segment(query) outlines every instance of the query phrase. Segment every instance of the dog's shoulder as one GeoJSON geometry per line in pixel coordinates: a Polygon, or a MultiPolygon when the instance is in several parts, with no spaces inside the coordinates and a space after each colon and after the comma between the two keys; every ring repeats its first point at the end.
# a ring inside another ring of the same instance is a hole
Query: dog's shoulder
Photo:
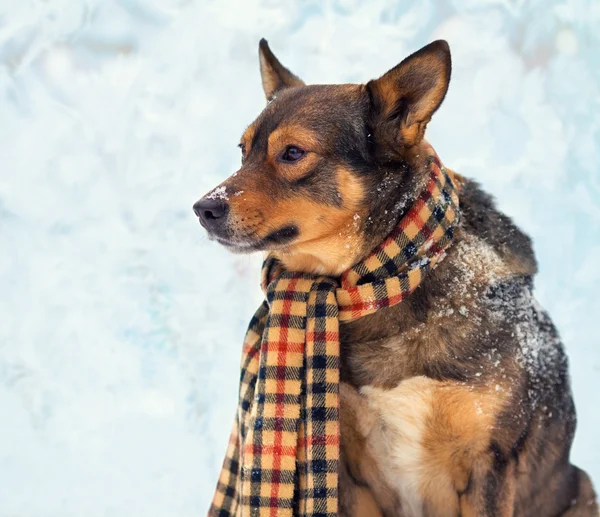
{"type": "Polygon", "coordinates": [[[534,276],[537,271],[537,264],[531,240],[510,218],[498,209],[492,196],[485,192],[477,182],[466,178],[462,183],[462,187],[460,195],[460,204],[463,221],[463,225],[465,232],[479,238],[491,246],[502,260],[507,264],[513,267],[515,274],[527,276],[534,276]]]}
{"type": "Polygon", "coordinates": [[[440,380],[447,379],[462,381],[474,379],[479,370],[478,358],[486,351],[492,341],[498,341],[501,347],[512,347],[512,351],[497,350],[505,356],[514,355],[517,345],[512,327],[518,317],[511,309],[514,299],[519,296],[524,300],[530,293],[537,267],[530,238],[515,225],[512,220],[498,210],[491,196],[485,193],[476,182],[461,177],[460,205],[461,209],[461,222],[455,233],[454,242],[443,261],[428,275],[416,291],[403,303],[341,326],[343,374],[352,373],[357,386],[377,382],[388,387],[396,386],[401,379],[416,375],[423,375],[440,380]],[[390,353],[396,358],[393,362],[389,361],[390,353]],[[446,353],[440,354],[441,347],[446,353]]]}

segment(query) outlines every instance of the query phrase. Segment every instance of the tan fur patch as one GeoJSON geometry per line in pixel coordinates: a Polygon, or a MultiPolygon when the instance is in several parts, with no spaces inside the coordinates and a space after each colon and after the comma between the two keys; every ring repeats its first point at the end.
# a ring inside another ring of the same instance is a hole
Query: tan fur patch
{"type": "MultiPolygon", "coordinates": [[[[242,170],[230,177],[216,188],[224,188],[227,193],[230,213],[229,224],[236,238],[258,241],[273,232],[286,226],[293,225],[299,229],[299,237],[291,243],[273,251],[289,270],[302,271],[318,274],[338,275],[360,259],[364,253],[371,250],[364,250],[364,237],[361,232],[364,210],[362,202],[365,195],[363,182],[350,171],[340,166],[337,171],[337,182],[342,206],[320,203],[299,193],[290,192],[290,197],[275,199],[269,194],[271,178],[254,170],[242,170]]],[[[300,160],[307,166],[288,166],[290,170],[298,168],[295,173],[302,177],[311,167],[311,162],[318,158],[315,154],[300,160]]],[[[287,166],[278,164],[276,173],[287,174],[280,171],[287,166]]],[[[285,139],[284,132],[274,140],[285,139]]],[[[311,135],[307,132],[306,139],[311,135]]]]}
{"type": "Polygon", "coordinates": [[[300,86],[304,84],[301,80],[282,65],[269,48],[268,44],[265,40],[261,40],[259,47],[259,57],[262,83],[266,98],[270,100],[277,91],[283,88],[288,87],[300,86]]]}
{"type": "Polygon", "coordinates": [[[383,118],[387,118],[397,110],[403,100],[407,100],[405,118],[398,126],[399,139],[394,138],[407,148],[417,145],[423,138],[426,127],[432,115],[441,103],[446,93],[450,79],[450,54],[446,42],[434,42],[409,57],[375,81],[370,83],[373,92],[381,106],[383,118]]]}
{"type": "Polygon", "coordinates": [[[281,220],[280,226],[293,221],[300,227],[300,238],[291,245],[275,253],[289,270],[303,271],[320,274],[338,275],[358,260],[365,251],[362,246],[363,242],[360,232],[363,217],[360,205],[364,195],[364,188],[361,182],[350,172],[340,167],[337,172],[339,188],[342,199],[342,207],[324,205],[305,198],[295,198],[277,203],[275,209],[277,214],[272,213],[269,220],[281,220]],[[294,214],[302,214],[301,220],[294,220],[294,214]]]}
{"type": "Polygon", "coordinates": [[[261,78],[264,92],[268,100],[273,94],[281,85],[281,79],[268,61],[262,51],[259,55],[261,74],[261,78]]]}
{"type": "MultiPolygon", "coordinates": [[[[400,498],[404,514],[408,517],[420,517],[424,515],[423,501],[420,493],[423,476],[422,464],[426,455],[422,444],[433,402],[434,382],[422,377],[415,377],[402,382],[395,388],[387,391],[367,386],[362,388],[361,392],[366,398],[371,409],[376,412],[379,423],[370,434],[367,441],[367,448],[376,460],[383,477],[393,488],[400,498]]],[[[438,480],[446,474],[439,473],[438,480]]]]}
{"type": "MultiPolygon", "coordinates": [[[[482,457],[487,461],[487,449],[494,422],[504,398],[495,391],[491,393],[485,390],[462,384],[436,381],[426,377],[418,376],[403,381],[395,388],[387,390],[366,386],[360,390],[372,414],[364,410],[359,413],[371,423],[368,427],[368,434],[363,436],[364,444],[359,461],[364,464],[366,458],[376,464],[369,469],[378,473],[383,484],[387,485],[399,496],[405,517],[420,517],[424,515],[447,517],[458,515],[459,509],[458,493],[466,487],[473,464],[482,457]]],[[[358,432],[365,432],[364,426],[358,428],[358,432]]],[[[365,475],[365,469],[361,466],[361,473],[365,475]]],[[[355,443],[361,443],[355,438],[355,443]]]]}
{"type": "MultiPolygon", "coordinates": [[[[389,486],[379,466],[378,448],[367,445],[377,439],[372,433],[378,426],[378,414],[369,404],[367,397],[360,395],[356,389],[345,383],[340,383],[340,413],[341,435],[341,448],[346,467],[353,477],[363,483],[365,491],[369,492],[379,508],[384,510],[385,514],[390,516],[397,515],[400,504],[397,494],[392,486],[389,486]]],[[[353,512],[352,516],[372,515],[353,512]]],[[[354,497],[355,486],[351,488],[354,497]]],[[[367,498],[363,492],[363,497],[367,498]]]]}
{"type": "Polygon", "coordinates": [[[244,147],[247,154],[251,149],[252,142],[255,134],[256,128],[254,124],[251,124],[244,132],[241,138],[240,142],[244,147]]]}
{"type": "Polygon", "coordinates": [[[450,506],[457,507],[457,493],[466,489],[473,466],[481,457],[486,458],[495,420],[502,406],[504,390],[491,392],[487,387],[477,389],[472,386],[455,384],[438,384],[435,390],[426,430],[422,437],[422,445],[424,452],[421,468],[422,478],[420,485],[422,496],[426,502],[428,510],[435,515],[453,515],[453,513],[445,513],[450,506]]]}
{"type": "Polygon", "coordinates": [[[278,174],[290,181],[296,180],[301,178],[311,171],[317,164],[321,150],[321,146],[317,135],[312,132],[300,126],[283,125],[272,132],[268,138],[268,161],[274,167],[278,174]],[[291,163],[286,163],[280,160],[279,158],[288,146],[296,146],[304,150],[306,154],[301,160],[291,163]]]}
{"type": "Polygon", "coordinates": [[[375,501],[371,492],[366,487],[357,487],[354,496],[354,500],[352,516],[355,517],[383,517],[375,501]]]}

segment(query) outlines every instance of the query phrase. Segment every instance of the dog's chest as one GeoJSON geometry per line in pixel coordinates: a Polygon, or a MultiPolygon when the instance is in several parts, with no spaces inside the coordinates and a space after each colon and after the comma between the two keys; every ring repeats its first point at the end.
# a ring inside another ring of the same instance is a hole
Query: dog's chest
{"type": "Polygon", "coordinates": [[[365,387],[360,391],[366,399],[369,409],[375,413],[374,424],[366,439],[366,449],[373,460],[392,491],[396,493],[402,507],[402,514],[408,517],[420,517],[424,514],[420,488],[424,479],[423,465],[425,453],[424,443],[426,426],[431,413],[432,388],[427,381],[416,377],[402,382],[396,389],[387,391],[375,388],[365,387]]]}
{"type": "Polygon", "coordinates": [[[341,391],[342,435],[342,450],[352,472],[370,487],[377,502],[386,515],[396,515],[404,517],[421,517],[427,515],[446,517],[458,515],[458,493],[465,488],[468,481],[468,473],[475,458],[487,449],[497,405],[496,400],[484,392],[476,391],[454,383],[442,383],[423,376],[417,376],[403,381],[395,388],[387,390],[364,385],[359,392],[344,384],[341,391]]]}

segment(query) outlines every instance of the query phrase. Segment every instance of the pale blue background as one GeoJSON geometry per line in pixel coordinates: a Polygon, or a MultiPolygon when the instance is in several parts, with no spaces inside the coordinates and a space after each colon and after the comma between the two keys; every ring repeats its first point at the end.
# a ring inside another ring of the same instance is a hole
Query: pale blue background
{"type": "Polygon", "coordinates": [[[600,482],[600,294],[600,1],[497,0],[339,1],[286,2],[274,0],[214,1],[170,0],[0,0],[0,517],[202,516],[208,507],[234,411],[240,343],[246,323],[258,301],[258,257],[232,256],[205,238],[190,209],[194,201],[238,167],[238,136],[264,105],[257,65],[257,41],[264,35],[283,61],[309,82],[356,82],[376,77],[427,42],[442,37],[450,42],[454,58],[453,80],[447,99],[430,126],[429,138],[447,165],[480,181],[533,238],[540,264],[536,293],[558,325],[570,354],[580,424],[573,457],[600,482]]]}

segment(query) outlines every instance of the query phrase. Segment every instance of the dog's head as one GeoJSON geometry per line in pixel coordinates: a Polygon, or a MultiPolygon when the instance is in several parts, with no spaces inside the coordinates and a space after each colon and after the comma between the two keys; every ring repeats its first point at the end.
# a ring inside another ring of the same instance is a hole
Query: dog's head
{"type": "Polygon", "coordinates": [[[443,100],[449,84],[451,67],[449,47],[445,41],[433,42],[410,56],[380,78],[363,85],[306,85],[279,62],[264,39],[260,41],[259,51],[262,82],[268,105],[243,134],[240,143],[242,165],[238,171],[194,204],[194,211],[211,237],[235,252],[268,251],[275,253],[289,269],[324,274],[337,275],[365,256],[397,223],[419,182],[419,145],[423,139],[426,125],[443,100]]]}

